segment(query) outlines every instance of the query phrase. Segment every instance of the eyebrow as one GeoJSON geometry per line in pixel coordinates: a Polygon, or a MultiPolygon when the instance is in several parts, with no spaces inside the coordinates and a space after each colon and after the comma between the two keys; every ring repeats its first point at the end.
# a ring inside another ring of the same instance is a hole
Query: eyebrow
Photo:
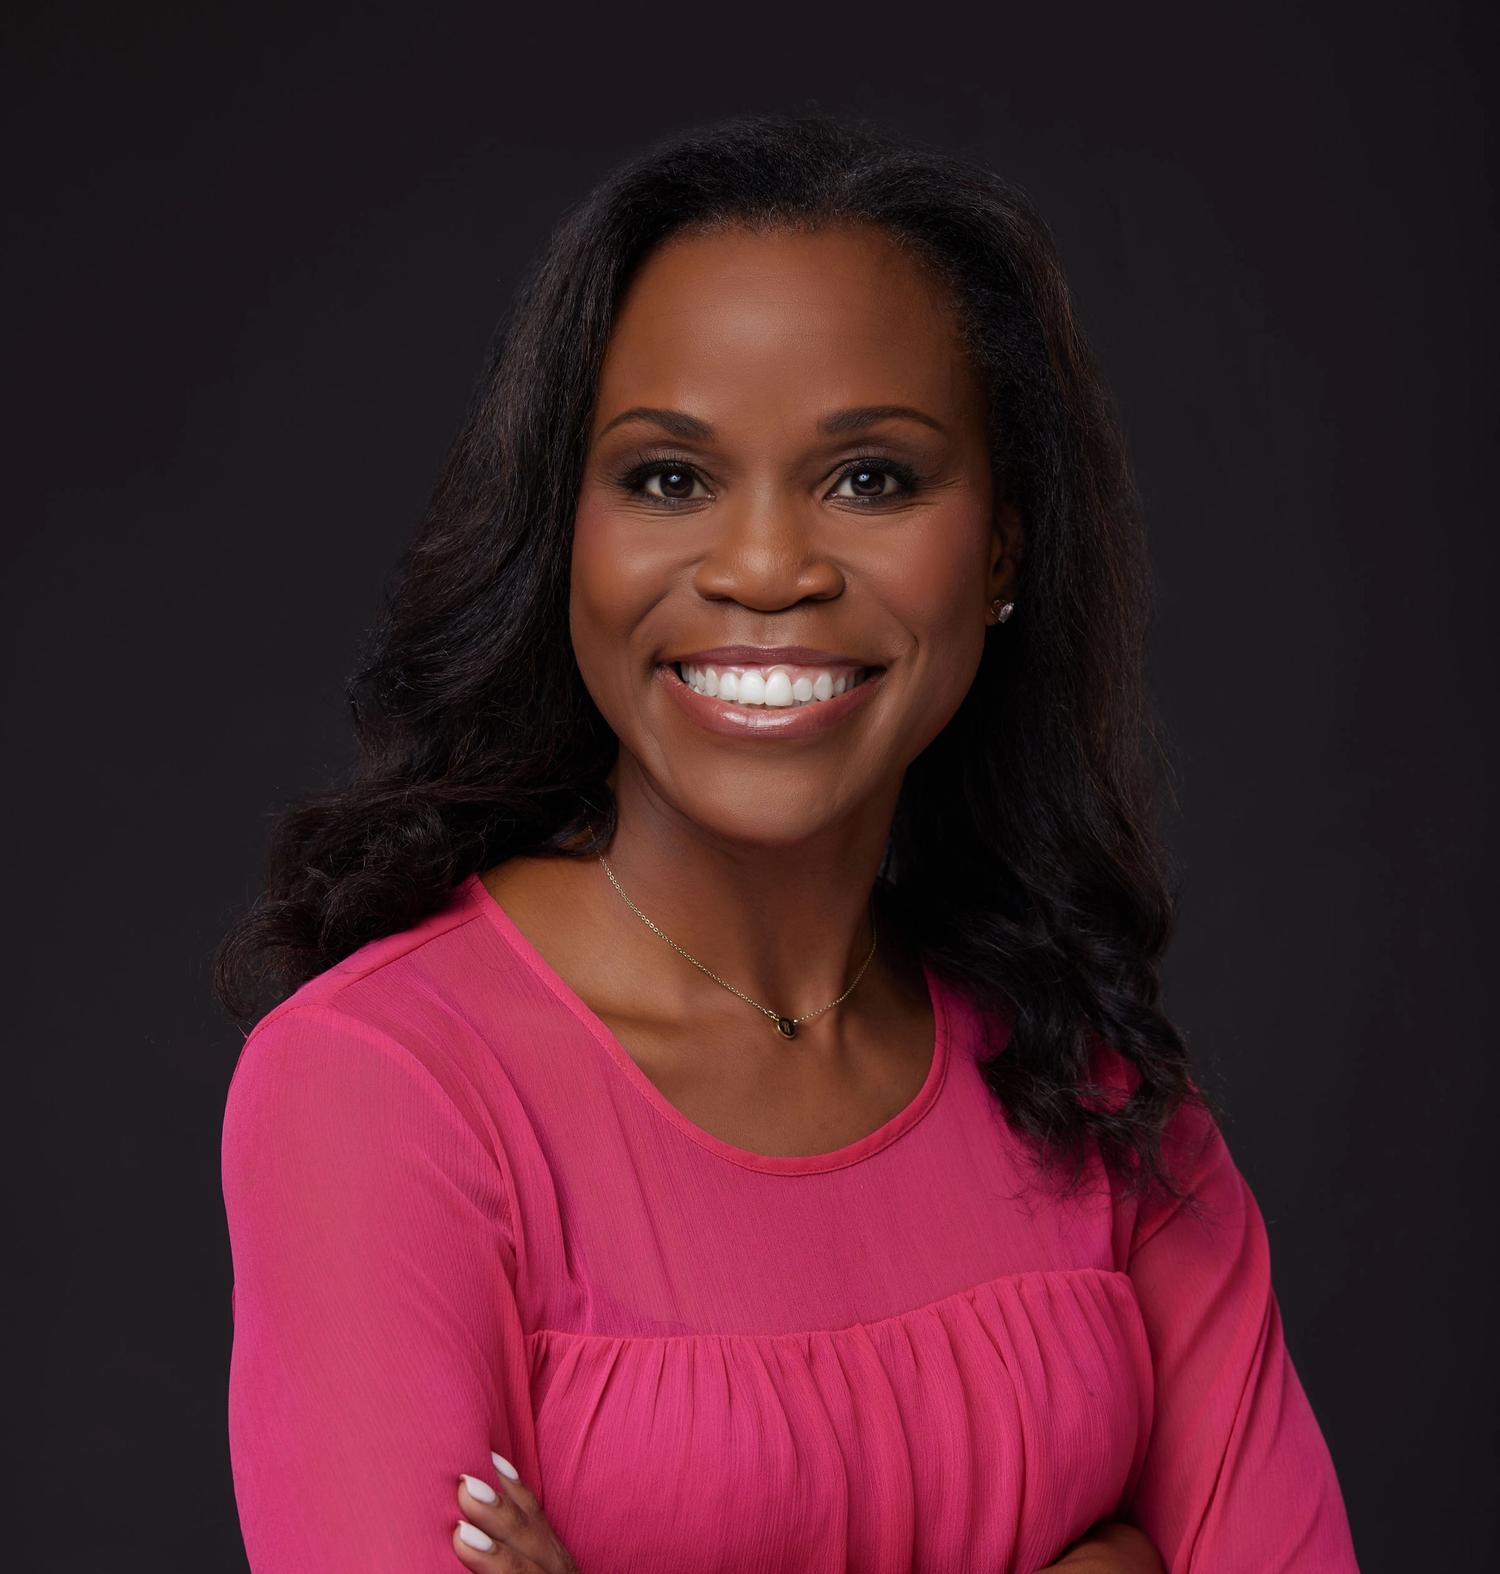
{"type": "MultiPolygon", "coordinates": [[[[862,430],[885,421],[901,419],[918,422],[946,435],[946,429],[936,419],[914,407],[896,404],[853,407],[831,413],[818,420],[818,431],[828,435],[840,435],[862,430]]],[[[630,422],[643,422],[657,425],[681,440],[709,440],[716,432],[711,424],[686,412],[670,408],[638,406],[630,408],[611,419],[599,433],[601,438],[615,427],[630,422]]]]}

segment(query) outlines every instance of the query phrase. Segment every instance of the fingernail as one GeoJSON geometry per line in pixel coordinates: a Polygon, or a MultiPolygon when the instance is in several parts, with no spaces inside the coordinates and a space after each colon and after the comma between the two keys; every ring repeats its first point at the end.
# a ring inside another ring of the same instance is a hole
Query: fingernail
{"type": "Polygon", "coordinates": [[[498,1472],[512,1480],[519,1480],[519,1474],[515,1467],[501,1455],[492,1451],[491,1458],[498,1472]]]}
{"type": "Polygon", "coordinates": [[[493,1505],[499,1502],[498,1494],[489,1484],[467,1474],[462,1474],[460,1478],[467,1490],[475,1499],[484,1503],[493,1505]]]}
{"type": "Polygon", "coordinates": [[[458,1522],[458,1530],[460,1538],[466,1545],[476,1550],[487,1552],[494,1550],[496,1543],[486,1533],[461,1518],[458,1522]]]}

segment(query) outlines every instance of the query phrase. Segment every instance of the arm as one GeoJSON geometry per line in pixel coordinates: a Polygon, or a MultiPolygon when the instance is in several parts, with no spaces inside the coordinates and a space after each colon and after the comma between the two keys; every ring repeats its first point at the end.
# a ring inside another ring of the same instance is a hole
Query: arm
{"type": "Polygon", "coordinates": [[[1109,1521],[1096,1525],[1083,1537],[1068,1548],[1062,1557],[1039,1574],[1120,1574],[1163,1574],[1162,1562],[1150,1540],[1138,1528],[1119,1522],[1109,1521]]]}
{"type": "Polygon", "coordinates": [[[383,1034],[325,1005],[307,1004],[272,1013],[247,1039],[229,1089],[223,1125],[221,1177],[234,1267],[234,1335],[228,1390],[229,1439],[242,1536],[255,1574],[455,1574],[456,1489],[459,1472],[490,1480],[492,1448],[535,1477],[524,1338],[515,1303],[513,1235],[503,1172],[481,1136],[418,1059],[383,1034]]]}
{"type": "Polygon", "coordinates": [[[1268,1241],[1262,1216],[1214,1121],[1192,1106],[1182,1112],[1175,1146],[1190,1159],[1185,1175],[1204,1212],[1201,1219],[1179,1205],[1142,1210],[1127,1263],[1152,1349],[1156,1400],[1152,1436],[1134,1496],[1121,1515],[1143,1529],[1160,1552],[1169,1574],[1354,1574],[1357,1568],[1341,1493],[1328,1449],[1288,1353],[1271,1280],[1268,1241]]]}

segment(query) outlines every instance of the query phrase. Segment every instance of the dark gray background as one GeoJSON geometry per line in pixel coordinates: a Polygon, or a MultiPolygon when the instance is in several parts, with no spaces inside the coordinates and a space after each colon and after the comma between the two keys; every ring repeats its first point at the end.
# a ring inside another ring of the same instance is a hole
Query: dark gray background
{"type": "Polygon", "coordinates": [[[101,1537],[110,1569],[242,1569],[225,1439],[230,1267],[218,1186],[219,1119],[240,1036],[208,999],[208,952],[253,885],[271,808],[337,774],[349,755],[341,687],[384,575],[418,518],[515,275],[562,211],[619,157],[657,134],[731,111],[818,104],[857,110],[977,156],[1029,187],[1054,227],[1088,328],[1119,394],[1147,506],[1161,593],[1155,680],[1183,770],[1172,838],[1187,874],[1167,1000],[1231,1115],[1225,1133],[1267,1216],[1288,1342],[1337,1462],[1365,1571],[1451,1566],[1489,1547],[1495,1456],[1489,1196],[1494,1040],[1481,1000],[1496,937],[1484,748],[1491,704],[1493,235],[1482,148],[1479,7],[1321,5],[892,10],[642,9],[604,23],[587,8],[174,8],[53,6],[11,26],[5,76],[8,503],[4,627],[11,676],[12,1109],[20,1112],[8,1302],[26,1391],[11,1441],[10,1566],[94,1567],[72,1536],[101,1537]]]}

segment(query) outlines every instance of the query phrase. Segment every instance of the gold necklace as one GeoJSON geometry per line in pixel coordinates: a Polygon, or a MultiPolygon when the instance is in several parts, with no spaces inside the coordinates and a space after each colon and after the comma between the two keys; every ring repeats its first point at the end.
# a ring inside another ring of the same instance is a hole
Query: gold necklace
{"type": "Polygon", "coordinates": [[[851,984],[837,999],[813,1012],[794,1018],[786,1017],[752,999],[722,979],[672,940],[651,921],[626,895],[606,859],[599,854],[599,860],[615,888],[630,907],[661,939],[716,982],[772,1019],[780,1033],[787,1039],[796,1037],[798,1024],[811,1020],[846,999],[860,980],[874,954],[876,946],[875,919],[873,897],[871,903],[872,944],[869,952],[851,984]]]}

